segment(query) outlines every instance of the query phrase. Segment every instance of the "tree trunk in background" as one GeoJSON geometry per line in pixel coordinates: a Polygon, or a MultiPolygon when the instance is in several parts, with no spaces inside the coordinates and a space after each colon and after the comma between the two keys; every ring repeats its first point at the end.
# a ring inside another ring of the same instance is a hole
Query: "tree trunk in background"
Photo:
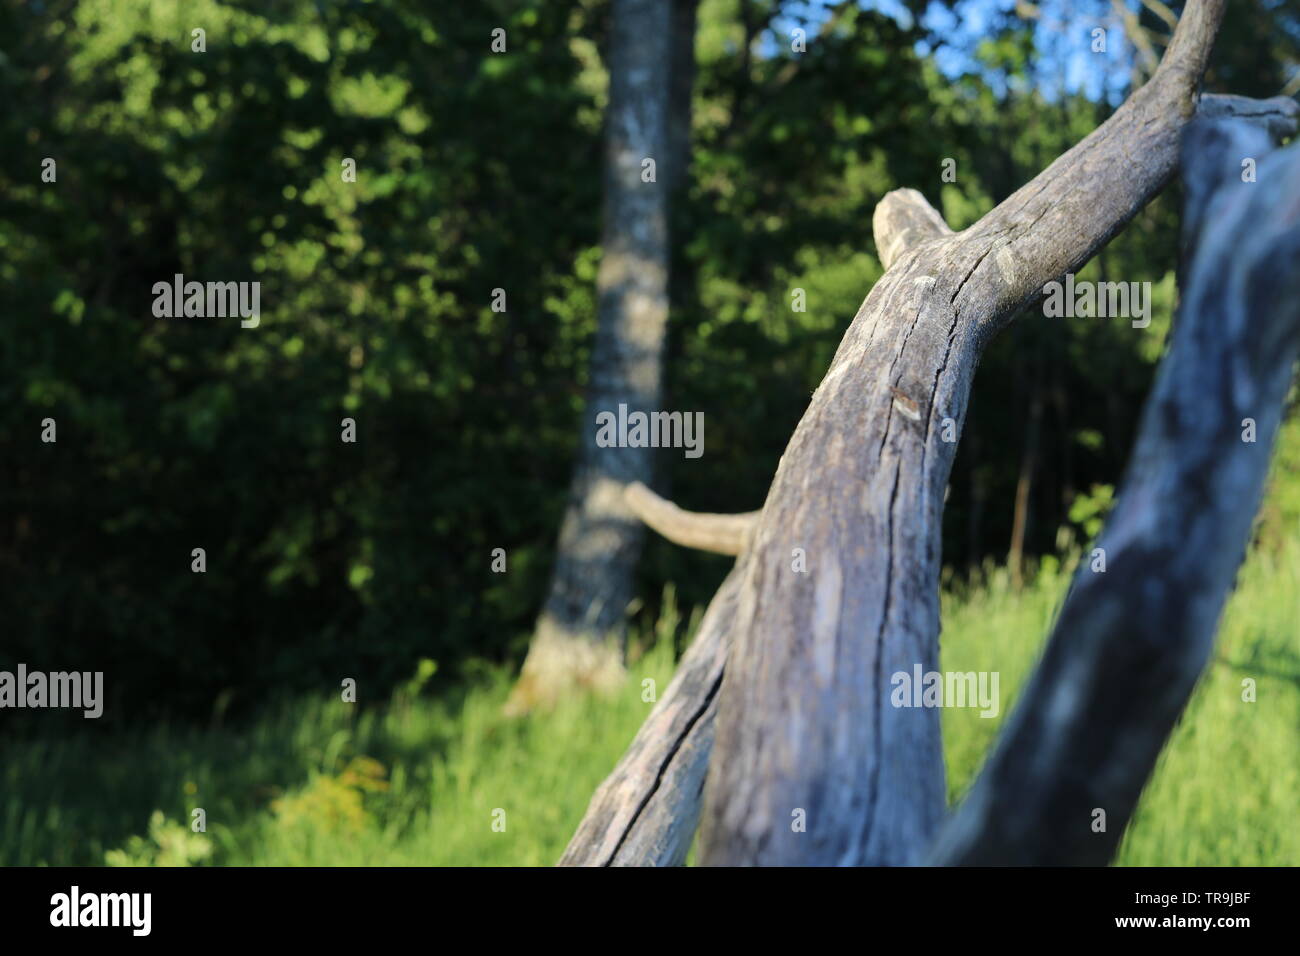
{"type": "Polygon", "coordinates": [[[1018,590],[1023,586],[1023,557],[1025,540],[1029,520],[1030,496],[1038,462],[1041,423],[1043,407],[1039,369],[1042,358],[1041,349],[1031,359],[1034,369],[1031,387],[1029,415],[1026,427],[1025,442],[1016,490],[1012,533],[1007,562],[1013,586],[1018,590]]]}
{"type": "Polygon", "coordinates": [[[598,447],[596,418],[599,413],[656,409],[660,403],[662,355],[668,311],[668,179],[681,164],[668,155],[672,6],[659,0],[613,0],[609,56],[609,98],[606,112],[603,253],[597,280],[598,314],[578,461],[561,530],[550,590],[518,683],[506,709],[516,714],[550,702],[570,690],[606,686],[622,677],[622,632],[644,530],[623,502],[624,488],[634,480],[649,484],[653,464],[649,448],[598,447]]]}

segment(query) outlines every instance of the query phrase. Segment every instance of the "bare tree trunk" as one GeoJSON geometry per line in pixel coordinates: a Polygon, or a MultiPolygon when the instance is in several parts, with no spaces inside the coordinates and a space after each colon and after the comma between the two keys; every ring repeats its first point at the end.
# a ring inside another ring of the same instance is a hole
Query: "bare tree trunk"
{"type": "Polygon", "coordinates": [[[669,155],[672,8],[661,0],[613,0],[609,58],[609,100],[606,118],[603,255],[597,279],[598,319],[577,464],[559,540],[550,590],[519,680],[506,710],[518,714],[576,687],[609,686],[622,678],[622,636],[644,529],[624,504],[623,492],[629,483],[651,481],[651,448],[598,446],[597,414],[653,410],[659,406],[669,293],[668,182],[664,178],[683,168],[684,159],[669,155]]]}
{"type": "Polygon", "coordinates": [[[1025,432],[1025,441],[1015,495],[1012,532],[1007,563],[1013,587],[1018,590],[1023,586],[1023,554],[1030,516],[1030,496],[1038,465],[1041,421],[1043,408],[1041,376],[1042,351],[1038,355],[1030,356],[1031,372],[1029,411],[1025,432]]]}
{"type": "Polygon", "coordinates": [[[973,373],[984,345],[1051,281],[1079,268],[1163,186],[1175,169],[1179,135],[1195,110],[1195,92],[1223,11],[1223,0],[1189,2],[1161,68],[1109,120],[968,230],[922,243],[899,258],[867,296],[782,458],[749,549],[720,701],[701,824],[701,861],[706,864],[902,864],[919,861],[944,816],[945,790],[938,708],[894,705],[892,674],[937,671],[939,556],[942,501],[956,446],[943,438],[963,422],[973,373]]]}
{"type": "MultiPolygon", "coordinates": [[[[907,863],[920,859],[944,816],[944,784],[937,709],[888,706],[890,674],[937,665],[939,513],[956,445],[942,437],[963,421],[971,377],[983,347],[1046,283],[1080,267],[1164,185],[1176,165],[1178,136],[1195,109],[1195,91],[1223,10],[1223,0],[1191,0],[1156,76],[1097,130],[971,228],[955,236],[937,222],[895,250],[892,234],[876,237],[889,269],[866,299],[787,449],[737,571],[740,590],[714,599],[737,604],[728,628],[712,639],[732,642],[718,705],[702,823],[703,863],[907,863]]],[[[937,220],[937,214],[894,216],[892,208],[927,204],[911,190],[892,193],[876,211],[877,233],[893,224],[937,220]]],[[[681,739],[643,741],[642,759],[674,752],[681,739]]],[[[704,739],[707,708],[686,737],[704,739]]],[[[684,777],[678,800],[694,791],[684,777]]]]}

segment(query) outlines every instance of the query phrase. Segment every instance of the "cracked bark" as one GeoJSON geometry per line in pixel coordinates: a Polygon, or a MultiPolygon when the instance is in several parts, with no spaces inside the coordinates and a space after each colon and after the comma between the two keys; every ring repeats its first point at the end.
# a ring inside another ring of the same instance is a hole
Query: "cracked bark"
{"type": "MultiPolygon", "coordinates": [[[[895,262],[863,303],[782,459],[752,541],[709,611],[720,626],[701,633],[681,669],[687,672],[674,706],[699,715],[688,727],[672,722],[671,733],[653,733],[649,721],[633,745],[640,761],[653,767],[694,740],[704,745],[717,732],[707,783],[701,849],[704,863],[904,863],[917,861],[943,816],[943,767],[937,711],[885,707],[887,674],[919,665],[937,667],[939,515],[956,445],[937,440],[945,416],[961,425],[974,369],[984,344],[1050,281],[1078,268],[1164,186],[1176,163],[1178,136],[1195,109],[1195,90],[1222,12],[1223,0],[1192,0],[1154,78],[1098,129],[967,231],[951,236],[933,211],[899,217],[886,207],[876,245],[895,262]],[[709,688],[718,649],[734,639],[721,692],[703,708],[701,686],[709,688]],[[889,222],[921,223],[921,228],[895,252],[889,222]],[[807,833],[791,833],[791,813],[806,811],[807,833]],[[792,571],[792,549],[806,553],[808,574],[792,571]]],[[[585,845],[613,841],[625,862],[658,862],[663,856],[634,860],[617,831],[628,819],[610,804],[646,805],[646,779],[614,799],[610,781],[597,793],[565,860],[585,845]]],[[[651,795],[673,819],[670,804],[678,799],[693,822],[705,759],[694,759],[676,794],[664,791],[661,774],[651,795]]],[[[919,193],[900,190],[886,202],[925,205],[919,193]]]]}
{"type": "Polygon", "coordinates": [[[938,668],[940,515],[956,445],[938,440],[945,417],[961,425],[980,350],[1044,284],[1080,267],[1162,188],[1175,167],[1179,134],[1195,109],[1195,92],[1223,9],[1222,0],[1189,4],[1159,70],[1108,121],[968,230],[906,251],[868,294],[781,460],[747,558],[706,784],[700,856],[704,864],[904,864],[918,861],[943,819],[945,790],[938,709],[888,707],[889,674],[938,668]],[[791,572],[791,549],[806,551],[808,574],[791,572]],[[806,832],[792,832],[792,813],[806,814],[806,832]]]}
{"type": "Polygon", "coordinates": [[[618,765],[593,795],[587,812],[559,863],[563,866],[679,865],[684,861],[696,829],[700,805],[701,789],[712,743],[717,700],[742,571],[739,561],[717,592],[673,678],[618,765]]]}

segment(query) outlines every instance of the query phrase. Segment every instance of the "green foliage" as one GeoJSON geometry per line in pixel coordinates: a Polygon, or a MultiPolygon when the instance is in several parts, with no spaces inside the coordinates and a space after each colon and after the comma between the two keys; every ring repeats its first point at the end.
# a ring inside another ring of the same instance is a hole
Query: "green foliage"
{"type": "Polygon", "coordinates": [[[296,792],[273,800],[269,806],[276,826],[286,832],[288,839],[299,838],[334,842],[359,837],[373,825],[373,818],[364,805],[366,795],[386,791],[389,785],[384,779],[385,768],[379,762],[369,758],[356,756],[337,774],[321,774],[313,776],[307,784],[296,792]]]}
{"type": "Polygon", "coordinates": [[[379,697],[428,653],[450,663],[449,679],[468,655],[504,657],[536,609],[576,435],[576,409],[594,311],[591,284],[599,211],[598,136],[568,38],[591,30],[566,4],[516,3],[463,8],[393,4],[179,5],[137,1],[5,6],[0,12],[0,92],[9,104],[0,131],[13,147],[0,174],[0,292],[6,304],[0,363],[0,459],[13,464],[0,484],[2,601],[10,610],[2,657],[107,672],[119,702],[104,720],[205,714],[222,693],[237,712],[277,687],[309,688],[354,673],[379,697]],[[223,320],[152,318],[152,284],[178,273],[201,280],[260,280],[263,320],[255,332],[223,320]],[[509,585],[488,573],[488,554],[497,546],[511,549],[509,585]],[[510,32],[510,58],[491,59],[486,38],[503,23],[510,32]],[[39,421],[57,419],[59,444],[39,444],[39,421]],[[208,52],[191,53],[189,27],[204,23],[208,52]],[[58,183],[38,181],[44,156],[58,159],[58,183]],[[189,574],[192,548],[207,549],[207,574],[189,574]],[[342,417],[357,420],[358,443],[339,442],[342,417]],[[488,308],[495,287],[508,290],[508,312],[488,308]],[[357,160],[356,184],[341,181],[342,158],[357,160]]]}
{"type": "MultiPolygon", "coordinates": [[[[106,672],[112,700],[103,723],[250,714],[271,694],[314,693],[353,674],[368,701],[385,700],[427,657],[440,663],[423,692],[446,692],[483,662],[517,661],[542,600],[578,437],[599,269],[606,3],[512,0],[458,4],[72,0],[0,6],[0,138],[8,150],[0,171],[0,463],[0,602],[6,609],[0,660],[106,672]],[[193,279],[262,282],[262,324],[153,318],[151,286],[180,272],[193,279]],[[509,54],[490,54],[489,35],[504,25],[509,54]],[[58,420],[58,444],[38,441],[44,417],[58,420]],[[192,53],[190,28],[203,22],[208,52],[192,53]],[[207,573],[188,572],[192,548],[207,549],[207,573]],[[491,574],[490,553],[506,548],[510,573],[491,574]],[[342,418],[356,419],[358,443],[339,442],[342,418]],[[58,160],[57,183],[39,181],[44,158],[58,160]],[[356,159],[357,182],[341,181],[343,159],[356,159]],[[506,312],[490,309],[496,288],[506,290],[506,312]]],[[[720,512],[758,508],[791,432],[879,268],[870,213],[891,188],[918,187],[961,229],[1015,190],[1103,120],[1111,107],[1077,94],[1048,95],[1042,78],[1059,68],[1030,24],[999,14],[982,38],[922,25],[920,0],[899,20],[848,2],[796,57],[779,27],[810,12],[796,3],[707,0],[700,6],[691,172],[673,211],[673,291],[665,406],[705,412],[708,451],[696,461],[662,450],[658,469],[683,506],[720,512]],[[964,45],[963,69],[942,68],[938,53],[964,45]],[[956,182],[940,180],[944,159],[955,160],[956,182]]],[[[987,351],[972,397],[945,518],[944,560],[961,571],[1005,552],[1027,429],[1025,409],[1042,406],[1041,444],[1030,488],[1027,552],[1050,553],[1080,489],[1116,483],[1173,309],[1177,200],[1173,195],[1144,210],[1080,277],[1156,283],[1152,327],[1027,315],[987,351]]],[[[1274,0],[1256,0],[1227,19],[1208,88],[1259,95],[1276,93],[1295,54],[1296,20],[1274,0]]],[[[654,622],[667,583],[687,609],[708,599],[728,563],[650,539],[642,562],[639,618],[654,622]]]]}
{"type": "Polygon", "coordinates": [[[110,850],[105,855],[105,864],[112,867],[184,867],[204,863],[212,854],[212,842],[201,833],[195,833],[182,824],[167,819],[161,811],[155,811],[150,816],[147,837],[130,836],[124,849],[110,850]]]}
{"type": "Polygon", "coordinates": [[[1089,493],[1076,496],[1070,507],[1069,520],[1082,531],[1084,541],[1093,541],[1100,532],[1105,518],[1113,504],[1114,489],[1112,485],[1094,485],[1089,493]]]}

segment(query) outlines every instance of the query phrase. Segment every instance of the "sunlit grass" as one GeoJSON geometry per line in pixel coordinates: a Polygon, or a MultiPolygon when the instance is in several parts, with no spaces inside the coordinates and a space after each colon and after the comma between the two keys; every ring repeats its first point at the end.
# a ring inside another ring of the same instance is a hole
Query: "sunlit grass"
{"type": "MultiPolygon", "coordinates": [[[[662,692],[673,666],[669,640],[661,640],[632,666],[624,691],[611,697],[575,696],[547,714],[515,721],[501,715],[511,675],[503,670],[488,672],[457,699],[430,699],[407,690],[380,708],[364,709],[325,699],[288,700],[244,728],[179,729],[166,726],[104,740],[87,736],[48,742],[11,743],[0,752],[0,864],[100,864],[113,849],[116,862],[281,865],[547,865],[557,859],[599,782],[614,764],[652,706],[643,700],[643,679],[652,678],[662,692]],[[206,840],[194,837],[189,826],[194,807],[206,811],[206,840]]],[[[1300,618],[1300,545],[1251,556],[1226,613],[1214,659],[1158,767],[1120,852],[1120,864],[1300,864],[1300,828],[1295,827],[1300,789],[1300,660],[1294,631],[1300,618]],[[1244,677],[1257,681],[1257,702],[1241,701],[1244,677]]],[[[944,712],[950,798],[967,787],[1040,650],[1066,582],[1064,574],[1042,573],[1024,592],[1013,592],[1002,571],[992,570],[982,584],[944,595],[943,668],[1000,672],[1003,710],[997,719],[982,719],[974,708],[944,712]]],[[[666,635],[677,622],[671,615],[657,630],[666,635]]]]}
{"type": "MultiPolygon", "coordinates": [[[[1117,862],[1124,865],[1300,865],[1300,728],[1300,643],[1295,638],[1300,615],[1300,548],[1292,546],[1277,554],[1255,553],[1248,560],[1223,618],[1213,658],[1161,758],[1121,846],[1117,862]],[[1255,680],[1256,702],[1242,701],[1244,678],[1255,680]]],[[[995,572],[988,583],[957,600],[949,594],[944,598],[943,669],[999,671],[1003,706],[998,719],[982,719],[974,709],[948,709],[943,714],[950,800],[957,800],[972,780],[1036,659],[1068,581],[1063,575],[1042,574],[1034,585],[1018,595],[1006,584],[1005,574],[995,572]]]]}

